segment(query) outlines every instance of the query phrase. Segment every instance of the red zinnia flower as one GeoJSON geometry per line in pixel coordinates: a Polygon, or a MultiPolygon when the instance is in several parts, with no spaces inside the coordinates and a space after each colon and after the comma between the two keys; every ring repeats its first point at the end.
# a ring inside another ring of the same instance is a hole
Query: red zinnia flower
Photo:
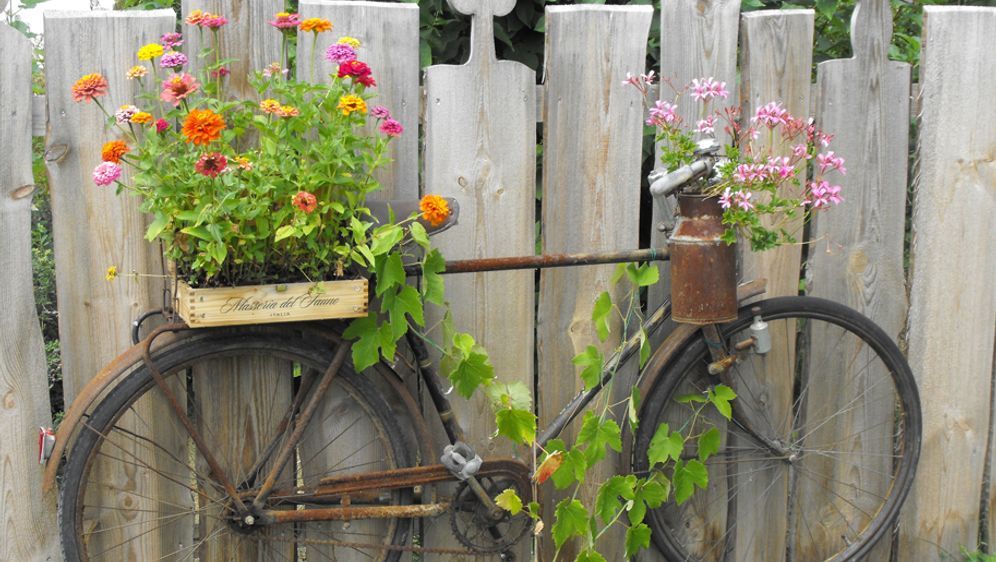
{"type": "Polygon", "coordinates": [[[196,171],[206,176],[214,178],[226,169],[227,165],[227,160],[225,156],[216,152],[206,154],[201,157],[195,165],[196,171]]]}
{"type": "Polygon", "coordinates": [[[352,60],[339,65],[337,75],[339,78],[350,77],[356,81],[368,86],[368,82],[372,83],[371,70],[367,64],[358,60],[352,60]]]}
{"type": "Polygon", "coordinates": [[[316,196],[308,192],[300,191],[293,197],[292,204],[306,213],[310,213],[316,210],[317,206],[317,200],[316,196]]]}

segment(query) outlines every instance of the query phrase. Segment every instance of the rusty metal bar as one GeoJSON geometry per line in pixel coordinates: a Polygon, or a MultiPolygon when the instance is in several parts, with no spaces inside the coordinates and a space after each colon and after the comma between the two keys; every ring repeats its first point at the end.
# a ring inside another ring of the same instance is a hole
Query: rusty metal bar
{"type": "MultiPolygon", "coordinates": [[[[409,487],[456,479],[445,466],[440,464],[417,467],[403,468],[371,473],[362,473],[322,478],[312,496],[342,495],[371,490],[383,490],[409,487]]],[[[528,486],[529,468],[521,462],[513,459],[484,460],[476,476],[485,476],[504,475],[518,479],[528,486]]],[[[286,492],[282,495],[293,495],[286,492]]]]}
{"type": "Polygon", "coordinates": [[[388,518],[408,518],[436,516],[446,512],[449,507],[449,503],[435,503],[431,504],[400,505],[396,506],[375,506],[320,508],[315,509],[271,510],[265,510],[261,511],[257,520],[266,525],[296,522],[331,521],[343,521],[388,518]]]}
{"type": "MultiPolygon", "coordinates": [[[[569,254],[553,254],[496,258],[487,258],[447,261],[444,274],[526,269],[539,269],[617,263],[657,261],[669,260],[668,248],[649,248],[635,250],[569,254]]],[[[412,264],[405,267],[407,275],[419,275],[421,271],[421,264],[412,264]]]]}

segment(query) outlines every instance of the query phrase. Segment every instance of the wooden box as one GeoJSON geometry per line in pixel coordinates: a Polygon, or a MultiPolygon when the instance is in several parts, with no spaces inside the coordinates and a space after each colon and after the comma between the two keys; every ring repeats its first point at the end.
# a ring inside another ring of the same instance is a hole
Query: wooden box
{"type": "Polygon", "coordinates": [[[343,281],[333,281],[212,288],[193,288],[181,280],[177,283],[177,311],[190,327],[206,327],[362,317],[368,313],[368,281],[364,279],[343,281]]]}

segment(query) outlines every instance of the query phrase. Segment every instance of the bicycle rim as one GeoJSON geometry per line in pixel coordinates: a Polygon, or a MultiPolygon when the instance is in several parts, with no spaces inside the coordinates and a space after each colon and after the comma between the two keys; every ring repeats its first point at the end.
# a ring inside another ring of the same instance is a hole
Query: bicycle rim
{"type": "MultiPolygon", "coordinates": [[[[891,529],[911,485],[920,446],[920,408],[911,371],[891,339],[871,321],[846,307],[816,298],[786,297],[757,303],[772,335],[773,348],[765,357],[747,351],[724,380],[708,374],[709,352],[700,336],[688,344],[669,365],[667,376],[648,393],[634,451],[634,470],[646,472],[648,444],[660,422],[694,435],[716,426],[721,434],[721,449],[706,462],[710,483],[680,507],[672,500],[648,515],[655,543],[670,559],[726,562],[853,560],[868,556],[879,560],[889,549],[888,541],[876,542],[891,529]],[[679,396],[702,393],[722,381],[735,389],[739,414],[730,423],[710,407],[694,418],[688,405],[675,402],[679,396]]],[[[751,314],[745,308],[737,321],[722,328],[726,348],[749,338],[751,314]]],[[[693,445],[682,454],[687,460],[699,454],[693,445]]]]}
{"type": "MultiPolygon", "coordinates": [[[[314,560],[396,560],[400,553],[386,548],[342,546],[337,543],[391,546],[406,544],[411,520],[390,519],[285,523],[247,528],[233,519],[233,500],[212,477],[209,467],[143,364],[136,364],[134,371],[109,393],[86,420],[67,463],[60,507],[63,541],[68,560],[314,560]]],[[[281,431],[281,424],[305,381],[324,372],[334,351],[326,340],[306,341],[300,338],[221,332],[217,336],[169,347],[153,358],[225,473],[247,503],[251,501],[271,467],[274,453],[290,435],[291,422],[281,431]]],[[[278,480],[265,509],[293,510],[340,506],[306,497],[322,478],[411,466],[410,440],[372,382],[345,366],[338,373],[278,480]]],[[[352,500],[352,506],[409,504],[410,491],[395,491],[352,500]]]]}

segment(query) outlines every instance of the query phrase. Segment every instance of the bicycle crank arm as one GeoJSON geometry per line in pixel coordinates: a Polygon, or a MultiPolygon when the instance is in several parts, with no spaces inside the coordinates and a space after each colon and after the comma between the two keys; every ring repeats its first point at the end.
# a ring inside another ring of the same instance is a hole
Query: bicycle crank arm
{"type": "Polygon", "coordinates": [[[438,503],[391,506],[346,506],[325,508],[276,510],[262,510],[252,523],[246,522],[251,525],[269,525],[298,522],[333,521],[348,521],[370,519],[411,518],[433,517],[445,513],[449,508],[449,502],[438,503]]]}

